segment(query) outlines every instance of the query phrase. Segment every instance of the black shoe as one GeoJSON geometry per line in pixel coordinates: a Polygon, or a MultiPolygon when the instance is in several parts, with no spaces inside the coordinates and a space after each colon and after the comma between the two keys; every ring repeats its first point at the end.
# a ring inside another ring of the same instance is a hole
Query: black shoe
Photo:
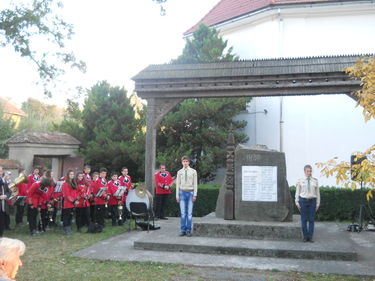
{"type": "Polygon", "coordinates": [[[168,220],[168,218],[166,217],[161,217],[158,219],[163,220],[168,220]]]}
{"type": "Polygon", "coordinates": [[[191,232],[187,232],[186,236],[188,237],[192,237],[192,236],[191,232]]]}
{"type": "Polygon", "coordinates": [[[304,242],[308,242],[310,240],[307,238],[303,238],[302,242],[303,241],[304,242]]]}
{"type": "Polygon", "coordinates": [[[311,237],[310,239],[309,237],[308,242],[313,243],[314,241],[311,237]]]}
{"type": "Polygon", "coordinates": [[[186,232],[181,232],[179,235],[180,237],[185,236],[186,236],[186,232]]]}

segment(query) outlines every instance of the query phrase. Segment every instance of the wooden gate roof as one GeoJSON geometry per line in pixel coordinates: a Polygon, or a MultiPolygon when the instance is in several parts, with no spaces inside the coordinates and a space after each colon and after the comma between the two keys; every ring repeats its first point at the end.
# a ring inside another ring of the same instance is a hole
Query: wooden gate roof
{"type": "Polygon", "coordinates": [[[344,69],[353,65],[362,55],[347,55],[345,56],[335,56],[267,59],[207,63],[150,65],[133,77],[137,94],[143,98],[161,97],[159,98],[174,97],[184,98],[193,97],[247,96],[297,95],[322,94],[348,93],[359,88],[360,81],[349,79],[344,69]]]}

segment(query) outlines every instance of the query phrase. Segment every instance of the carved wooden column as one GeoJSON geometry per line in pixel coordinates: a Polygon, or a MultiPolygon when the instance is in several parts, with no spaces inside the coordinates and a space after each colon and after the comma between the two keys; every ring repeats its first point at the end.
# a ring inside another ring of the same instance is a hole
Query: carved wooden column
{"type": "Polygon", "coordinates": [[[227,151],[227,156],[226,165],[227,169],[226,174],[226,189],[224,197],[224,220],[231,220],[235,219],[234,209],[234,199],[235,177],[235,145],[233,132],[231,131],[228,136],[227,151]]]}
{"type": "Polygon", "coordinates": [[[147,128],[146,133],[145,161],[145,185],[148,190],[153,194],[154,188],[154,174],[156,166],[156,131],[158,126],[162,120],[165,115],[173,109],[176,105],[180,103],[183,99],[177,98],[168,99],[158,98],[147,98],[147,111],[146,124],[147,128]]]}
{"type": "Polygon", "coordinates": [[[153,173],[155,168],[156,146],[156,126],[155,122],[156,116],[156,98],[151,98],[147,100],[147,111],[146,124],[147,128],[146,133],[145,159],[145,186],[152,194],[153,190],[153,173]]]}

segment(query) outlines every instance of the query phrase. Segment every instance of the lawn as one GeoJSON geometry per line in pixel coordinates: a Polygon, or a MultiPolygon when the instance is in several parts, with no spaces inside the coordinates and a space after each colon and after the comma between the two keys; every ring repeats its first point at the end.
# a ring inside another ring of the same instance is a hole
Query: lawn
{"type": "MultiPolygon", "coordinates": [[[[306,274],[291,272],[260,271],[216,268],[207,268],[188,266],[157,263],[100,261],[73,257],[71,254],[78,250],[85,248],[97,242],[122,233],[127,230],[127,226],[117,227],[108,226],[111,222],[107,221],[107,225],[103,233],[95,234],[77,233],[73,236],[63,236],[61,228],[55,228],[37,237],[30,237],[27,225],[5,233],[7,237],[17,238],[25,242],[27,249],[22,259],[23,263],[17,276],[18,281],[89,281],[146,280],[240,280],[253,280],[259,276],[263,278],[254,280],[283,281],[347,281],[374,280],[369,278],[349,277],[336,275],[306,274]]],[[[115,248],[116,244],[111,246],[115,248]]]]}

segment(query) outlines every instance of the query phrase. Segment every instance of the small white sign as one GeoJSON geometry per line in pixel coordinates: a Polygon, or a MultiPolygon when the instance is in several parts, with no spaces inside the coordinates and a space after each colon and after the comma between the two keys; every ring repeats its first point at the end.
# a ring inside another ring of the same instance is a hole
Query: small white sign
{"type": "Polygon", "coordinates": [[[242,166],[242,201],[249,201],[272,202],[277,202],[277,166],[242,166]]]}

